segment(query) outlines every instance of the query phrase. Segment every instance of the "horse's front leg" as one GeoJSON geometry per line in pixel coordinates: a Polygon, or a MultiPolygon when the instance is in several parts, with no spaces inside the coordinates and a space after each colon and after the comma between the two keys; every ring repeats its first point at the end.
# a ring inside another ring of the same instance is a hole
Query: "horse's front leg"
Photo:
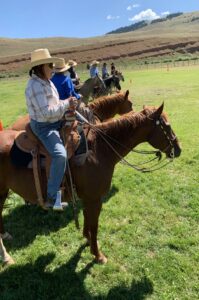
{"type": "Polygon", "coordinates": [[[83,210],[84,218],[84,223],[83,232],[83,236],[86,238],[87,244],[89,247],[91,243],[91,238],[89,226],[88,221],[87,214],[87,210],[85,209],[83,210]]]}
{"type": "Polygon", "coordinates": [[[99,251],[98,243],[97,241],[98,225],[98,221],[102,205],[100,200],[98,201],[92,201],[86,204],[84,210],[84,229],[83,233],[84,235],[87,239],[90,245],[90,249],[91,253],[95,256],[97,262],[100,263],[106,263],[107,259],[103,253],[99,251]]]}
{"type": "Polygon", "coordinates": [[[6,188],[1,189],[0,187],[0,234],[2,239],[6,239],[11,240],[12,238],[12,236],[7,232],[5,232],[3,221],[2,214],[4,204],[6,199],[8,195],[8,190],[4,189],[6,188]]]}
{"type": "Polygon", "coordinates": [[[3,243],[3,241],[0,235],[0,255],[2,258],[2,260],[5,265],[9,265],[14,264],[14,260],[12,258],[7,252],[5,247],[3,243]]]}

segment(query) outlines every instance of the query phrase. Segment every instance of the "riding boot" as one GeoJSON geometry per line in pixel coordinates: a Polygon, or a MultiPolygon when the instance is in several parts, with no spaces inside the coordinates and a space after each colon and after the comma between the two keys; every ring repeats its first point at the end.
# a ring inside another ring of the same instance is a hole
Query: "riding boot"
{"type": "Polygon", "coordinates": [[[68,203],[66,202],[61,202],[61,195],[62,197],[61,191],[58,191],[56,197],[56,199],[54,199],[48,198],[47,202],[45,204],[45,209],[49,209],[51,208],[56,211],[63,211],[63,210],[67,205],[68,207],[68,203]]]}
{"type": "Polygon", "coordinates": [[[66,202],[61,202],[62,194],[61,190],[57,192],[56,198],[55,202],[53,206],[53,210],[58,211],[62,211],[67,205],[68,207],[68,203],[66,202]]]}

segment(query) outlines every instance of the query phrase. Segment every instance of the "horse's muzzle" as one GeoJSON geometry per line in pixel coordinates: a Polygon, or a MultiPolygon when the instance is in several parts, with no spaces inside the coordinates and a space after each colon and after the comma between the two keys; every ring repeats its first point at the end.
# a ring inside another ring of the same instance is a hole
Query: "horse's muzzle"
{"type": "Polygon", "coordinates": [[[172,147],[172,151],[169,152],[171,153],[167,153],[167,157],[170,158],[175,158],[180,156],[181,155],[181,151],[182,151],[179,145],[175,145],[173,149],[172,147]]]}

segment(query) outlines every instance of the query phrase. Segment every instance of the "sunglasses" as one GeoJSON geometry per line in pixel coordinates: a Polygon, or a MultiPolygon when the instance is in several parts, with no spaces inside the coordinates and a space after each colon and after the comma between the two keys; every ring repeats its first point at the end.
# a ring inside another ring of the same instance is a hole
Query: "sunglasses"
{"type": "Polygon", "coordinates": [[[54,67],[53,63],[49,63],[48,66],[50,69],[53,69],[54,67]]]}

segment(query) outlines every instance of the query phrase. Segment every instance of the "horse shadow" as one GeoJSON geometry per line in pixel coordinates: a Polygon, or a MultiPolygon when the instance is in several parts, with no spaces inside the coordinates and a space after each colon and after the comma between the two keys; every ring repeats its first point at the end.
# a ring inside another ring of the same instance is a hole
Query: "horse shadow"
{"type": "MultiPolygon", "coordinates": [[[[70,222],[74,222],[75,227],[72,205],[70,205],[62,212],[46,211],[36,205],[22,205],[14,208],[8,214],[3,217],[4,223],[6,229],[14,238],[10,241],[6,241],[6,246],[7,250],[14,250],[26,247],[27,246],[34,241],[37,235],[43,235],[47,236],[52,232],[57,232],[61,228],[66,227],[70,222]]],[[[77,214],[79,214],[81,207],[81,203],[78,203],[77,208],[77,214]]]]}
{"type": "MultiPolygon", "coordinates": [[[[74,215],[72,205],[71,203],[69,206],[63,213],[51,211],[46,211],[42,209],[36,205],[24,205],[18,206],[13,209],[3,218],[6,230],[14,237],[11,241],[6,241],[6,246],[7,250],[14,250],[26,247],[35,240],[36,235],[43,235],[48,236],[51,232],[55,232],[64,227],[67,227],[70,222],[74,222],[75,227],[74,215]]],[[[103,200],[103,202],[106,202],[118,192],[118,188],[113,185],[107,195],[103,200]]],[[[78,201],[76,210],[78,219],[82,209],[82,205],[81,201],[78,201]]]]}
{"type": "Polygon", "coordinates": [[[33,263],[29,263],[25,265],[9,267],[0,273],[0,293],[1,299],[29,300],[36,299],[48,300],[55,299],[83,299],[87,300],[92,299],[96,300],[99,299],[131,299],[140,300],[144,299],[149,295],[153,293],[153,283],[145,275],[138,281],[132,280],[130,288],[120,284],[110,289],[107,295],[100,295],[94,296],[90,294],[85,285],[85,279],[92,273],[92,269],[94,262],[88,263],[80,272],[76,271],[77,265],[81,257],[81,254],[84,249],[85,245],[78,248],[76,253],[69,261],[52,271],[50,265],[55,257],[55,253],[47,253],[49,254],[39,256],[37,260],[33,263]]]}

